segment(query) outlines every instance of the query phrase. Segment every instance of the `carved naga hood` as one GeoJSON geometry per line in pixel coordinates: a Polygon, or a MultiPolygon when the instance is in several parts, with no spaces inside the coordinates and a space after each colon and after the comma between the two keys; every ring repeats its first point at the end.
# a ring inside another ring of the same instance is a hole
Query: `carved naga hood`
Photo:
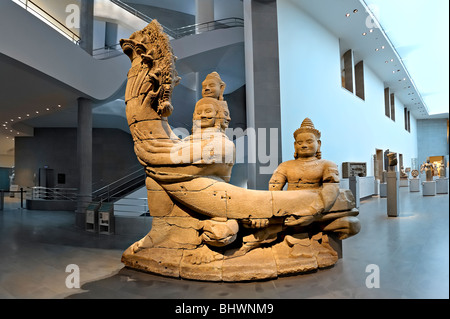
{"type": "Polygon", "coordinates": [[[143,29],[135,32],[127,39],[121,39],[120,44],[124,52],[130,59],[132,64],[128,74],[128,81],[125,96],[125,101],[127,105],[127,117],[129,125],[135,122],[152,118],[169,116],[172,112],[173,108],[171,104],[171,95],[174,87],[178,84],[180,79],[176,71],[175,66],[176,57],[174,55],[168,37],[163,31],[161,26],[155,19],[143,29]]]}

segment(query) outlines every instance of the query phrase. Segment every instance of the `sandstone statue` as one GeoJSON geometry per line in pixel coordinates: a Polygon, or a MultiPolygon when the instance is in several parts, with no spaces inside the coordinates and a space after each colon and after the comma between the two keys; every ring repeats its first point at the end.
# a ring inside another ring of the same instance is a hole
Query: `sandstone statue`
{"type": "Polygon", "coordinates": [[[176,136],[168,123],[168,118],[174,110],[171,101],[171,94],[179,79],[175,67],[175,60],[168,37],[155,19],[147,27],[132,34],[130,38],[121,40],[122,49],[131,61],[125,98],[127,119],[134,142],[136,156],[145,169],[149,211],[153,219],[150,232],[140,240],[133,244],[123,253],[122,262],[128,267],[171,277],[212,281],[242,281],[274,278],[278,276],[305,272],[334,265],[338,259],[338,254],[330,244],[330,237],[341,240],[358,233],[360,228],[353,196],[349,190],[340,190],[336,164],[320,158],[320,133],[308,118],[294,134],[296,159],[281,164],[274,173],[267,191],[249,190],[229,184],[235,157],[235,146],[224,133],[231,119],[227,104],[223,97],[225,85],[217,72],[210,73],[202,84],[202,97],[194,106],[192,134],[182,140],[176,136]],[[281,190],[287,182],[287,191],[281,190]]]}
{"type": "Polygon", "coordinates": [[[430,164],[430,160],[429,159],[421,165],[420,172],[426,171],[425,172],[426,177],[426,181],[433,181],[434,170],[434,166],[431,162],[430,164]]]}

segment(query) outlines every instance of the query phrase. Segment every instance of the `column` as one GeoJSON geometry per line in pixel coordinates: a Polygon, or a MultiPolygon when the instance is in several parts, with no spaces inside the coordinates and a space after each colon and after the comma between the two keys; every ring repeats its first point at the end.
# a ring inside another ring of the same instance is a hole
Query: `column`
{"type": "Polygon", "coordinates": [[[355,204],[356,208],[359,208],[360,204],[360,199],[359,180],[359,176],[350,176],[349,179],[349,188],[354,196],[355,200],[355,204]]]}
{"type": "Polygon", "coordinates": [[[272,173],[281,161],[281,124],[278,49],[278,37],[276,0],[244,0],[244,20],[245,50],[247,125],[247,131],[254,130],[256,138],[249,134],[248,141],[249,145],[248,188],[266,190],[272,173]]]}
{"type": "Polygon", "coordinates": [[[86,208],[92,200],[92,101],[85,98],[78,98],[78,117],[77,140],[77,158],[79,177],[79,183],[77,203],[76,226],[84,229],[85,225],[85,220],[86,208]]]}
{"type": "MultiPolygon", "coordinates": [[[[214,21],[214,0],[196,0],[196,9],[195,24],[199,24],[214,21]]],[[[197,33],[201,33],[202,31],[203,28],[206,28],[206,26],[197,29],[197,33]]],[[[208,30],[206,29],[207,30],[203,30],[204,31],[208,30]]]]}
{"type": "Polygon", "coordinates": [[[92,56],[93,50],[93,33],[94,11],[94,0],[81,0],[80,17],[80,47],[92,56]]]}

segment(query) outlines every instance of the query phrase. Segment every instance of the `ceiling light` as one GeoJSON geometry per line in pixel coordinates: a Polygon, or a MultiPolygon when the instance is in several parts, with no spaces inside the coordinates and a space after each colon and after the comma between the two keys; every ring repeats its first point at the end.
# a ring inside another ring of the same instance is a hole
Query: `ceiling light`
{"type": "Polygon", "coordinates": [[[385,46],[380,47],[383,49],[385,49],[385,46]]]}
{"type": "Polygon", "coordinates": [[[388,63],[387,59],[385,62],[386,63],[388,63]]]}
{"type": "Polygon", "coordinates": [[[36,114],[40,113],[38,112],[40,111],[36,111],[36,114]]]}
{"type": "Polygon", "coordinates": [[[392,59],[389,61],[393,62],[395,60],[392,59]]]}
{"type": "Polygon", "coordinates": [[[61,107],[61,105],[58,105],[58,107],[61,107]]]}
{"type": "Polygon", "coordinates": [[[353,12],[353,13],[357,13],[358,11],[358,9],[354,9],[353,12]]]}
{"type": "Polygon", "coordinates": [[[347,12],[345,16],[348,17],[351,15],[348,13],[347,12]]]}
{"type": "Polygon", "coordinates": [[[45,109],[48,111],[51,109],[47,108],[45,109]]]}
{"type": "Polygon", "coordinates": [[[363,36],[367,36],[365,35],[368,33],[364,32],[362,34],[363,36]]]}
{"type": "Polygon", "coordinates": [[[369,32],[372,33],[373,31],[373,29],[370,29],[369,32]]]}
{"type": "Polygon", "coordinates": [[[29,114],[25,115],[28,117],[31,115],[29,114]]]}

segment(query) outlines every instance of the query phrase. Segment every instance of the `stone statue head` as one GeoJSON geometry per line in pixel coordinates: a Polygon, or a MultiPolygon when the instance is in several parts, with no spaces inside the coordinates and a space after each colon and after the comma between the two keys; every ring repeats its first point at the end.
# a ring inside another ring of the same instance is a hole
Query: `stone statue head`
{"type": "Polygon", "coordinates": [[[397,153],[393,152],[392,152],[388,154],[387,155],[389,162],[389,167],[395,167],[397,164],[398,163],[397,158],[397,153]]]}
{"type": "Polygon", "coordinates": [[[226,85],[221,79],[219,74],[217,72],[213,72],[209,74],[208,74],[205,79],[202,83],[202,97],[210,97],[219,100],[223,101],[223,93],[225,89],[226,85]]]}
{"type": "Polygon", "coordinates": [[[223,111],[221,106],[220,101],[210,97],[206,97],[201,99],[196,103],[193,115],[193,133],[201,129],[209,128],[214,127],[221,130],[221,124],[223,120],[223,111]]]}
{"type": "Polygon", "coordinates": [[[295,131],[293,135],[295,140],[294,145],[295,150],[294,159],[301,158],[315,157],[319,159],[321,158],[321,154],[320,150],[321,142],[320,138],[321,134],[314,126],[312,122],[309,118],[305,118],[302,123],[300,128],[295,131]]]}

